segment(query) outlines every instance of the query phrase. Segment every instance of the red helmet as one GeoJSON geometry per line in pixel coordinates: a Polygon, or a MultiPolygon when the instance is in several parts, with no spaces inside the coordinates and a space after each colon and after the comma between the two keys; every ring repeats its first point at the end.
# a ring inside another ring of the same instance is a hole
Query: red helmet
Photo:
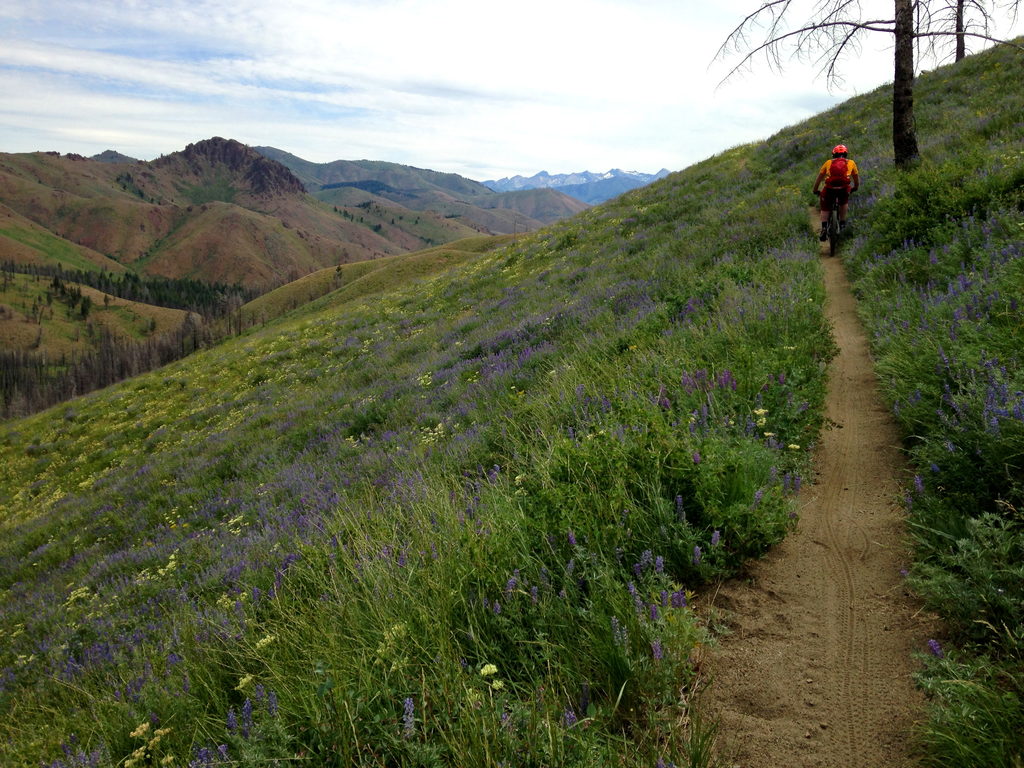
{"type": "Polygon", "coordinates": [[[835,156],[835,154],[848,154],[848,149],[844,144],[839,144],[833,148],[832,152],[835,156]]]}

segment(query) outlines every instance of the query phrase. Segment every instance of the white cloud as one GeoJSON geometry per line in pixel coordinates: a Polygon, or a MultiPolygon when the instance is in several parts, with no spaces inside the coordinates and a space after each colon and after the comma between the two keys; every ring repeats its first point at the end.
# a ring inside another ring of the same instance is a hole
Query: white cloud
{"type": "MultiPolygon", "coordinates": [[[[277,147],[311,160],[380,159],[457,172],[478,179],[539,171],[679,168],[735,144],[765,137],[855,92],[863,92],[890,78],[891,57],[884,34],[866,39],[864,54],[848,62],[846,88],[830,95],[811,64],[789,61],[780,75],[759,61],[750,71],[716,87],[735,60],[713,61],[719,45],[753,5],[737,0],[714,4],[656,0],[519,0],[515,3],[472,0],[252,0],[243,4],[218,0],[62,0],[11,4],[0,9],[0,151],[60,150],[91,154],[110,148],[148,159],[214,134],[277,147]]],[[[863,5],[887,8],[891,3],[868,0],[863,5]]]]}

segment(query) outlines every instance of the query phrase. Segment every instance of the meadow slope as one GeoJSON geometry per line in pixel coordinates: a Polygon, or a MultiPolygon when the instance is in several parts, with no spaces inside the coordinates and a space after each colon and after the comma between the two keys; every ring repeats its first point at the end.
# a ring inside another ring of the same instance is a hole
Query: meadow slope
{"type": "Polygon", "coordinates": [[[807,236],[806,199],[823,151],[840,137],[854,148],[866,185],[848,257],[879,358],[884,392],[899,400],[902,419],[933,392],[952,409],[911,457],[939,467],[910,484],[914,514],[961,482],[980,508],[942,513],[948,529],[916,517],[923,539],[935,538],[911,576],[926,595],[956,583],[962,621],[936,642],[921,683],[939,705],[926,742],[938,756],[963,693],[943,682],[948,671],[994,691],[987,704],[1005,730],[1003,755],[1015,749],[1006,718],[1020,715],[1020,639],[1008,623],[1021,604],[1008,553],[1020,545],[1018,476],[998,467],[1019,468],[1019,293],[1021,141],[1019,59],[996,51],[920,79],[918,120],[924,150],[941,150],[952,206],[907,228],[906,211],[936,200],[923,194],[933,166],[901,179],[890,169],[886,92],[868,94],[764,141],[732,150],[499,249],[365,296],[334,292],[257,330],[154,372],[0,428],[0,761],[7,765],[266,765],[281,760],[312,765],[705,765],[716,733],[699,706],[701,649],[713,639],[692,606],[695,587],[726,576],[779,541],[793,525],[799,489],[822,425],[827,365],[833,354],[817,242],[807,236]],[[928,338],[948,357],[949,323],[963,340],[997,327],[991,354],[957,356],[935,388],[899,389],[933,379],[934,362],[907,370],[928,338]],[[954,528],[992,571],[992,591],[970,601],[965,555],[947,570],[954,528]],[[950,422],[975,442],[941,456],[950,422]],[[990,454],[992,419],[1008,441],[990,454]],[[1001,671],[986,682],[979,652],[1001,671]],[[908,317],[913,296],[933,315],[908,317]]]}

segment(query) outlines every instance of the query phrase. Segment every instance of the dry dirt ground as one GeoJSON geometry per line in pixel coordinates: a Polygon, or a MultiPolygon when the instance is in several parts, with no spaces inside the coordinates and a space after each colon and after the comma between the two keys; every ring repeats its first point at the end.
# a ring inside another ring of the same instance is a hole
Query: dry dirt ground
{"type": "Polygon", "coordinates": [[[840,352],[831,367],[826,414],[830,424],[817,447],[813,483],[806,484],[800,496],[800,518],[796,531],[764,559],[751,565],[745,577],[722,585],[710,601],[729,629],[710,653],[710,704],[719,718],[718,756],[724,765],[745,768],[898,768],[915,765],[912,730],[923,717],[924,700],[911,681],[916,665],[911,652],[923,649],[935,626],[905,588],[901,572],[910,561],[898,493],[905,473],[897,429],[879,394],[864,332],[855,311],[855,302],[839,259],[828,258],[827,245],[822,256],[828,294],[827,309],[840,352]]]}

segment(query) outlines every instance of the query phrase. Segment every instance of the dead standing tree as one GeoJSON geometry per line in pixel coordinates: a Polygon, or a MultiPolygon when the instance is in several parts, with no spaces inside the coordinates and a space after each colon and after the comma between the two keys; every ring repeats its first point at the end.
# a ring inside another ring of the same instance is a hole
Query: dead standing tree
{"type": "MultiPolygon", "coordinates": [[[[732,31],[719,50],[718,57],[743,52],[742,60],[726,74],[725,81],[763,54],[774,68],[782,69],[783,54],[812,58],[821,65],[821,72],[830,86],[841,82],[840,65],[844,54],[858,50],[862,33],[881,32],[894,36],[893,116],[893,142],[895,165],[908,168],[919,159],[913,104],[916,48],[923,45],[928,52],[935,54],[935,40],[956,38],[958,58],[967,36],[997,43],[1008,43],[990,36],[989,30],[995,11],[995,5],[988,0],[894,0],[893,18],[871,19],[866,17],[860,0],[817,0],[804,24],[794,30],[785,25],[795,0],[766,0],[732,31]],[[969,31],[965,20],[969,11],[981,18],[974,26],[981,31],[969,31]]],[[[1006,10],[1015,14],[1021,0],[1010,0],[1005,5],[1006,10]]]]}

